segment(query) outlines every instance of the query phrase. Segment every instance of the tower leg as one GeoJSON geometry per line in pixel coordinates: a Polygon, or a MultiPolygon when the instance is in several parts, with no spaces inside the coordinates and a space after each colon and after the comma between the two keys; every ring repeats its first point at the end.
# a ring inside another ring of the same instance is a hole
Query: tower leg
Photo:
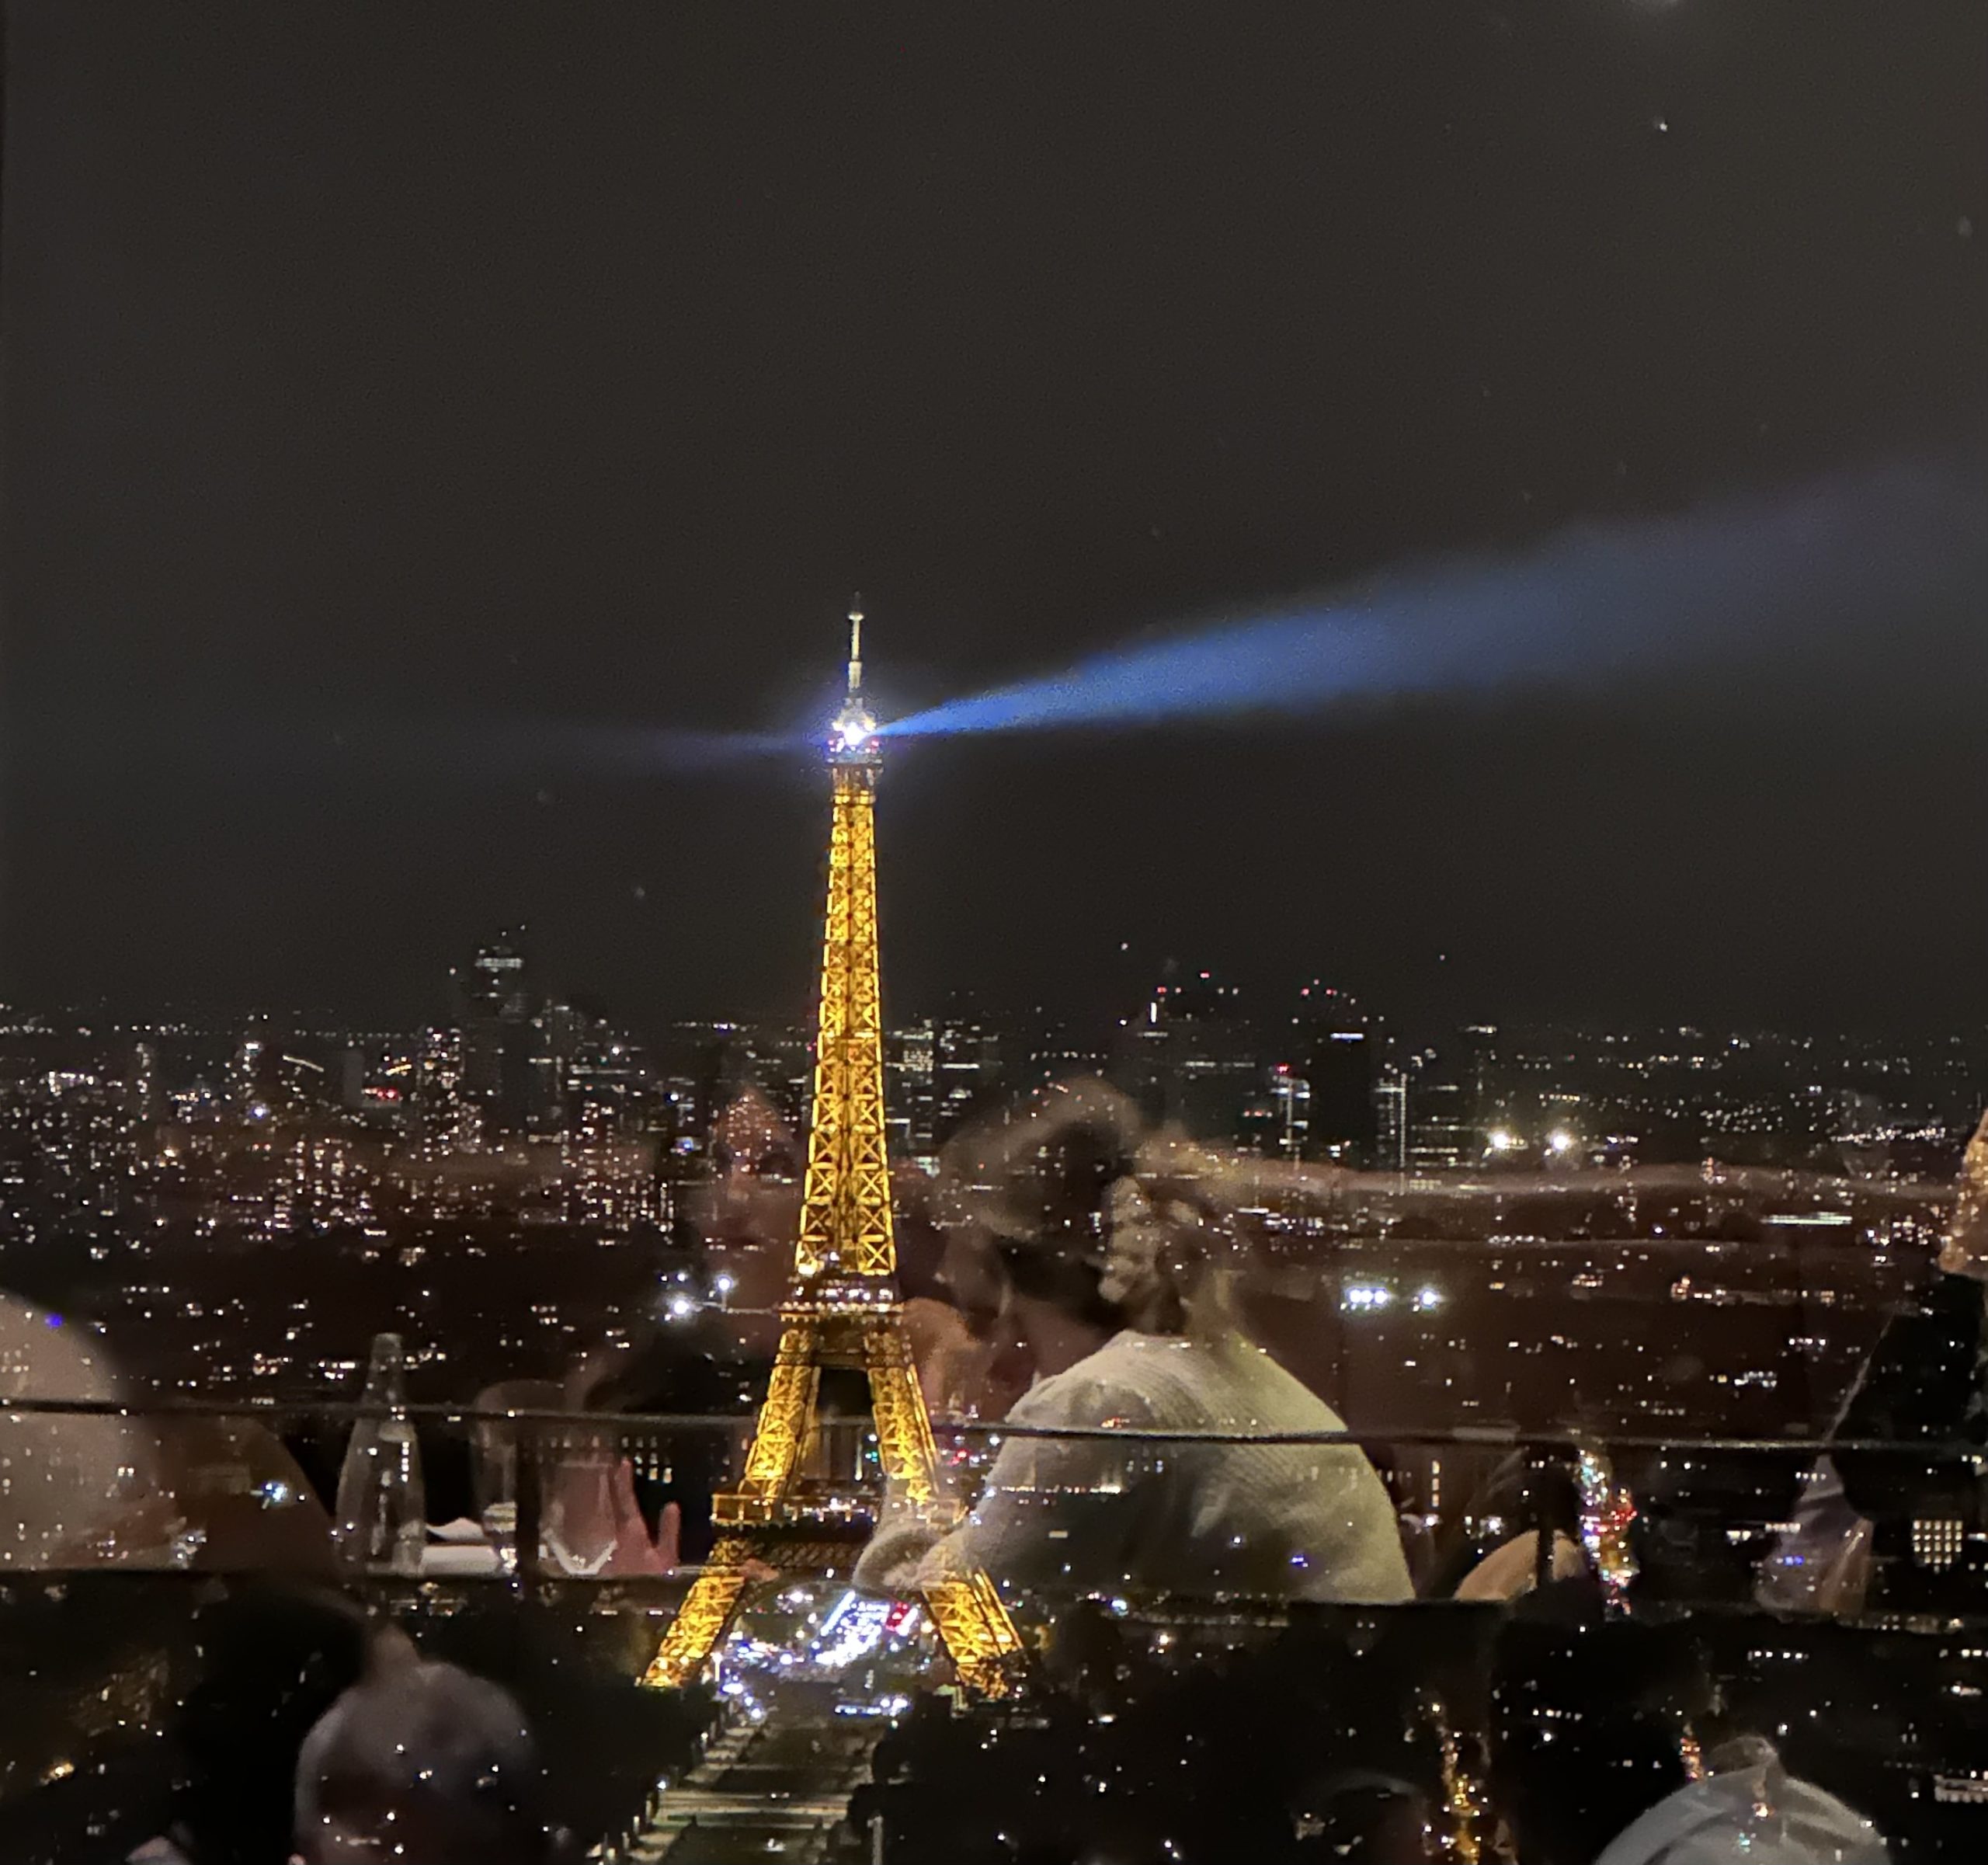
{"type": "Polygon", "coordinates": [[[734,1504],[759,1505],[762,1513],[785,1494],[798,1469],[815,1419],[819,1383],[820,1330],[812,1317],[789,1315],[784,1325],[766,1398],[760,1411],[734,1504]]]}
{"type": "Polygon", "coordinates": [[[1009,1615],[985,1572],[977,1569],[935,1579],[925,1588],[924,1602],[963,1685],[980,1695],[998,1698],[1010,1695],[1020,1684],[1025,1658],[1024,1647],[1009,1615]]]}
{"type": "MultiPolygon", "coordinates": [[[[958,1505],[940,1494],[935,1439],[902,1324],[894,1316],[889,1323],[865,1330],[864,1345],[881,1458],[888,1484],[909,1505],[948,1522],[957,1515],[958,1505]]],[[[1006,1696],[1016,1686],[1024,1652],[1012,1620],[985,1572],[976,1568],[947,1574],[926,1587],[924,1602],[963,1684],[989,1697],[1006,1696]]]]}
{"type": "Polygon", "coordinates": [[[642,1682],[646,1688],[683,1688],[695,1682],[728,1630],[736,1612],[746,1578],[746,1565],[752,1550],[743,1539],[726,1538],[716,1545],[704,1571],[697,1578],[669,1627],[642,1682]]]}
{"type": "Polygon", "coordinates": [[[938,1500],[936,1444],[902,1324],[894,1318],[890,1323],[864,1329],[863,1346],[882,1470],[889,1490],[915,1507],[928,1508],[938,1500]]]}

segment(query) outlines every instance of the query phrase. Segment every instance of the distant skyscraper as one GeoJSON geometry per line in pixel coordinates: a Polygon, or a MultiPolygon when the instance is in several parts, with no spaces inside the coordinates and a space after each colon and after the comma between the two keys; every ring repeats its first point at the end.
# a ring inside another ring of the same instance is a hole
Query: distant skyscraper
{"type": "Polygon", "coordinates": [[[1382,1170],[1404,1173],[1409,1169],[1410,1120],[1408,1074],[1400,1063],[1391,1060],[1382,1066],[1374,1091],[1376,1134],[1376,1165],[1382,1170]]]}
{"type": "Polygon", "coordinates": [[[1496,1028],[1485,1025],[1466,1026],[1440,1049],[1425,1049],[1410,1056],[1406,1062],[1409,1164],[1415,1171],[1436,1171],[1479,1164],[1484,1157],[1488,1112],[1493,1102],[1496,1028]]]}
{"type": "Polygon", "coordinates": [[[533,1007],[523,960],[508,934],[481,948],[467,973],[457,973],[462,1043],[462,1084],[464,1092],[482,1102],[497,1126],[516,1130],[525,1126],[531,1106],[535,1043],[530,1025],[533,1007]]]}
{"type": "Polygon", "coordinates": [[[431,1158],[475,1147],[481,1138],[483,1125],[481,1107],[465,1093],[463,1079],[463,1038],[458,1031],[431,1028],[421,1032],[415,1046],[411,1088],[411,1130],[417,1135],[422,1156],[431,1158]]]}
{"type": "Polygon", "coordinates": [[[974,1117],[995,1107],[1002,1098],[1006,1081],[1001,1034],[981,1007],[969,997],[956,994],[933,1027],[933,1074],[937,1105],[933,1117],[933,1138],[940,1145],[974,1117]]]}
{"type": "Polygon", "coordinates": [[[1038,1010],[1025,1022],[1012,1058],[1004,1057],[1006,1084],[1011,1096],[1024,1094],[1044,1085],[1106,1073],[1109,1060],[1108,1046],[1102,1043],[1097,1030],[1038,1010]]]}
{"type": "Polygon", "coordinates": [[[937,1029],[929,1019],[889,1033],[885,1043],[886,1132],[894,1157],[914,1158],[927,1164],[936,1161],[939,1105],[937,1029]]]}
{"type": "Polygon", "coordinates": [[[1259,1035],[1245,1012],[1239,986],[1219,981],[1208,970],[1187,973],[1170,963],[1138,1021],[1125,1025],[1110,1073],[1140,1105],[1149,1119],[1179,1123],[1196,1138],[1259,1143],[1257,1110],[1263,1095],[1259,1035]]]}
{"type": "Polygon", "coordinates": [[[129,1102],[131,1117],[135,1122],[141,1123],[156,1119],[158,1111],[158,1051],[156,1043],[142,1041],[134,1046],[129,1084],[129,1102]]]}
{"type": "MultiPolygon", "coordinates": [[[[805,1122],[812,1056],[805,1035],[788,1028],[718,1023],[676,1025],[673,1042],[683,1063],[683,1108],[681,1122],[683,1142],[693,1154],[707,1153],[718,1140],[731,1109],[742,1099],[763,1106],[767,1119],[789,1129],[784,1170],[798,1169],[791,1136],[805,1122]]],[[[775,1162],[762,1159],[759,1169],[766,1171],[775,1162]]]]}
{"type": "Polygon", "coordinates": [[[257,1021],[247,1030],[238,1042],[228,1069],[228,1090],[233,1110],[238,1115],[253,1120],[266,1119],[270,1114],[274,1088],[276,1060],[273,1037],[266,1022],[257,1021]]]}
{"type": "Polygon", "coordinates": [[[1375,1152],[1377,1140],[1374,1098],[1376,1045],[1366,1015],[1350,993],[1314,980],[1301,991],[1299,1008],[1292,1021],[1298,1053],[1294,1059],[1309,1087],[1309,1105],[1304,1150],[1308,1157],[1357,1164],[1367,1163],[1375,1152]]]}
{"type": "Polygon", "coordinates": [[[1288,1063],[1278,1063],[1269,1070],[1265,1093],[1253,1099],[1245,1110],[1243,1129],[1238,1137],[1246,1147],[1267,1156],[1294,1160],[1305,1157],[1310,1125],[1311,1090],[1308,1078],[1288,1063]]]}

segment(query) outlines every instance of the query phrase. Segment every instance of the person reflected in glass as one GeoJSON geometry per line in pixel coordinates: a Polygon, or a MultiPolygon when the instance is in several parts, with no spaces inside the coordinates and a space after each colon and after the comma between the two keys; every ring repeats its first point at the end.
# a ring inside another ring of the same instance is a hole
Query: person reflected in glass
{"type": "MultiPolygon", "coordinates": [[[[1856,1612],[1877,1574],[1889,1568],[1912,1572],[1913,1524],[1925,1522],[1978,1527],[1983,1508],[1976,1454],[1988,1446],[1988,1114],[1984,1114],[1965,1151],[1935,1277],[1906,1302],[1889,1321],[1844,1404],[1831,1435],[1833,1448],[1812,1473],[1795,1512],[1795,1531],[1771,1563],[1767,1598],[1814,1610],[1856,1612]],[[1818,1578],[1798,1590],[1772,1569],[1778,1564],[1818,1578]],[[1926,1451],[1854,1449],[1878,1442],[1925,1445],[1926,1451]]],[[[1945,1598],[1978,1604],[1981,1571],[1972,1561],[1958,1561],[1932,1583],[1945,1598]]]]}
{"type": "Polygon", "coordinates": [[[1499,1632],[1491,1677],[1491,1794],[1518,1865],[1888,1865],[1889,1851],[1875,1827],[1833,1794],[1787,1773],[1772,1745],[1725,1722],[1715,1687],[1687,1627],[1609,1616],[1590,1582],[1562,1582],[1530,1598],[1499,1632]]]}
{"type": "Polygon", "coordinates": [[[296,1865],[381,1865],[396,1860],[420,1865],[554,1865],[571,1856],[567,1836],[547,1818],[544,1774],[532,1731],[516,1703],[500,1686],[449,1665],[422,1660],[404,1636],[393,1630],[377,1639],[366,1677],[339,1699],[308,1737],[297,1763],[295,1787],[296,1865]]]}
{"type": "Polygon", "coordinates": [[[1245,1335],[1233,1303],[1232,1230],[1197,1154],[1179,1147],[1133,1152],[1103,1084],[1088,1084],[1023,1140],[1020,1151],[1033,1168],[992,1186],[999,1260],[1012,1281],[1006,1305],[1034,1353],[1037,1380],[1007,1417],[1034,1435],[1004,1437],[977,1507],[943,1540],[900,1518],[887,1522],[858,1566],[858,1583],[894,1592],[922,1588],[974,1567],[1013,1588],[1194,1597],[1397,1601],[1412,1592],[1389,1497],[1357,1446],[1249,1442],[1255,1434],[1334,1434],[1345,1428],[1336,1414],[1245,1335]],[[1167,1434],[1236,1433],[1232,1442],[1199,1442],[1167,1434]]]}
{"type": "Polygon", "coordinates": [[[146,1388],[117,1364],[100,1332],[80,1318],[0,1293],[0,1395],[45,1406],[0,1416],[0,1569],[115,1568],[283,1573],[328,1579],[335,1571],[329,1518],[293,1456],[259,1421],[148,1410],[146,1388]]]}

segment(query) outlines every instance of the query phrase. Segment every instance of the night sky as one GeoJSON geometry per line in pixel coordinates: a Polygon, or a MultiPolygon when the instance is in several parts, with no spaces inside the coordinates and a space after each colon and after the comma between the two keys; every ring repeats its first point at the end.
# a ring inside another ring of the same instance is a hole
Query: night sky
{"type": "MultiPolygon", "coordinates": [[[[1,993],[16,1001],[315,1007],[382,1023],[441,1014],[447,969],[499,924],[524,920],[541,974],[641,1028],[674,1015],[802,1012],[811,983],[825,787],[805,759],[681,767],[646,732],[792,729],[832,701],[841,610],[864,591],[874,694],[892,712],[1041,671],[1147,630],[1322,587],[1432,553],[1520,546],[1568,524],[1979,445],[1988,429],[1988,9],[1956,4],[1661,4],[707,7],[18,0],[9,8],[4,253],[7,759],[1,993]]],[[[968,985],[1003,1003],[1127,1008],[1166,955],[1237,978],[1267,1007],[1322,974],[1400,1020],[1537,1016],[1976,1028],[1988,1016],[1980,649],[1945,680],[1873,681],[1849,652],[1786,684],[1701,674],[1568,693],[1368,705],[1314,718],[916,743],[893,752],[882,798],[886,997],[902,1012],[968,985]]],[[[1863,649],[1880,666],[1907,618],[1874,614],[1863,649]]]]}

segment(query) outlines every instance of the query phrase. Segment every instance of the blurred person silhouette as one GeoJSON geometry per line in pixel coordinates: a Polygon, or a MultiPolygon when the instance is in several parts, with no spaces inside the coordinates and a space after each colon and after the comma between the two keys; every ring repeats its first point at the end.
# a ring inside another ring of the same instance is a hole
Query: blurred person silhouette
{"type": "Polygon", "coordinates": [[[54,1411],[0,1410],[0,1568],[106,1567],[270,1571],[326,1578],[335,1570],[329,1518],[293,1456],[258,1421],[146,1409],[146,1395],[120,1371],[104,1340],[80,1320],[0,1293],[0,1397],[57,1407],[54,1411]]]}
{"type": "Polygon", "coordinates": [[[901,1168],[893,1174],[898,1287],[905,1331],[929,1412],[942,1428],[944,1421],[1000,1418],[1027,1385],[1029,1358],[1010,1314],[1003,1312],[1003,1296],[1009,1286],[1000,1271],[992,1233],[970,1230],[957,1219],[952,1187],[917,1170],[901,1168]]]}
{"type": "Polygon", "coordinates": [[[710,1137],[709,1175],[690,1187],[685,1199],[683,1231],[700,1251],[714,1284],[724,1283],[725,1325],[736,1338],[740,1351],[771,1360],[780,1331],[777,1310],[790,1277],[801,1204],[805,1147],[792,1128],[763,1091],[749,1084],[718,1113],[710,1137]]]}
{"type": "Polygon", "coordinates": [[[1307,1786],[1294,1820],[1300,1856],[1337,1865],[1437,1865],[1445,1855],[1436,1808],[1426,1792],[1406,1780],[1370,1769],[1347,1769],[1307,1786]]]}
{"type": "Polygon", "coordinates": [[[120,1563],[169,1566],[177,1529],[164,1497],[159,1448],[139,1421],[103,1407],[123,1405],[126,1397],[102,1341],[79,1321],[10,1296],[0,1295],[0,1398],[76,1410],[0,1410],[0,1568],[90,1567],[120,1563]]]}
{"type": "MultiPolygon", "coordinates": [[[[1132,1167],[1141,1122],[1131,1101],[1099,1079],[1085,1078],[1046,1089],[1020,1109],[971,1125],[947,1143],[938,1178],[915,1206],[937,1260],[921,1308],[948,1311],[932,1326],[908,1304],[905,1322],[926,1400],[940,1421],[948,1417],[1006,1418],[1034,1382],[1065,1371],[1103,1345],[1118,1328],[1121,1317],[1100,1294],[1103,1209],[1110,1185],[1132,1167]]],[[[926,1525],[889,1507],[857,1569],[858,1583],[885,1591],[913,1585],[912,1571],[937,1539],[926,1525]]]]}
{"type": "Polygon", "coordinates": [[[1142,1142],[1131,1104],[1098,1081],[1057,1090],[1008,1137],[971,1188],[1007,1284],[1002,1310],[1013,1315],[1033,1357],[1036,1380],[1007,1418],[1035,1435],[1005,1435],[979,1502],[965,1522],[941,1540],[903,1519],[887,1520],[857,1567],[858,1583],[896,1592],[922,1587],[966,1565],[1022,1588],[1296,1599],[1401,1600],[1412,1592],[1390,1498],[1358,1446],[1249,1442],[1249,1434],[1342,1432],[1338,1415],[1245,1336],[1233,1305],[1231,1226],[1205,1155],[1169,1140],[1142,1142]],[[1237,1441],[1201,1444],[1166,1433],[1238,1433],[1237,1441]],[[1111,1432],[1161,1434],[1150,1441],[1114,1441],[1111,1432]]]}
{"type": "MultiPolygon", "coordinates": [[[[978,1250],[992,1251],[992,1239],[983,1231],[962,1242],[959,1202],[961,1182],[994,1169],[978,1156],[963,1167],[955,1144],[939,1185],[917,1167],[900,1164],[892,1171],[899,1290],[905,1327],[930,1408],[937,1415],[1000,1416],[1027,1382],[1012,1332],[998,1327],[1001,1277],[974,1261],[978,1250]]],[[[713,1128],[711,1176],[692,1188],[684,1202],[685,1228],[700,1248],[714,1284],[724,1287],[721,1328],[733,1336],[741,1352],[770,1362],[780,1334],[779,1307],[790,1281],[804,1188],[801,1141],[762,1091],[748,1086],[726,1107],[713,1128]]],[[[981,1128],[971,1137],[1007,1138],[1006,1129],[981,1128]]]]}
{"type": "MultiPolygon", "coordinates": [[[[717,1296],[686,1314],[666,1312],[645,1325],[627,1347],[592,1355],[567,1380],[564,1400],[574,1410],[596,1413],[665,1412],[750,1417],[752,1362],[769,1359],[779,1334],[778,1308],[791,1279],[801,1197],[798,1141],[766,1096],[749,1086],[721,1114],[712,1134],[713,1174],[686,1201],[683,1238],[699,1257],[700,1280],[717,1296]]],[[[606,1576],[668,1571],[681,1561],[700,1561],[711,1547],[710,1501],[730,1471],[733,1446],[722,1432],[669,1432],[639,1461],[622,1454],[618,1436],[577,1431],[547,1435],[547,1524],[582,1566],[606,1576]]],[[[981,1414],[991,1350],[951,1297],[944,1273],[950,1247],[931,1180],[913,1167],[894,1173],[900,1288],[906,1327],[930,1407],[937,1414],[981,1414]]]]}
{"type": "Polygon", "coordinates": [[[943,1233],[937,1283],[982,1350],[980,1372],[986,1388],[972,1408],[985,1416],[1002,1417],[1032,1382],[1065,1370],[1109,1340],[1123,1318],[1101,1293],[1107,1206],[1111,1186],[1132,1172],[1143,1135],[1138,1112],[1129,1098],[1099,1078],[1083,1078],[1045,1090],[1013,1116],[967,1129],[947,1146],[932,1199],[943,1233]]]}
{"type": "Polygon", "coordinates": [[[402,1633],[390,1629],[374,1638],[363,1678],[339,1698],[308,1736],[296,1764],[295,1828],[297,1865],[551,1865],[566,1854],[565,1838],[547,1819],[544,1772],[532,1733],[516,1702],[499,1686],[450,1665],[422,1660],[402,1633]]]}
{"type": "MultiPolygon", "coordinates": [[[[1455,1587],[1454,1597],[1463,1602],[1506,1602],[1532,1591],[1538,1583],[1539,1530],[1527,1529],[1494,1548],[1470,1568],[1455,1587]]],[[[1578,1543],[1561,1529],[1553,1530],[1550,1580],[1560,1581],[1577,1578],[1587,1571],[1587,1559],[1578,1543]]]]}
{"type": "MultiPolygon", "coordinates": [[[[592,1430],[575,1423],[545,1439],[547,1530],[589,1571],[608,1577],[669,1572],[686,1561],[700,1561],[712,1545],[711,1501],[730,1470],[732,1440],[719,1428],[659,1429],[642,1432],[631,1455],[619,1428],[592,1430]]],[[[589,1356],[565,1383],[565,1402],[572,1411],[596,1414],[655,1413],[749,1419],[749,1373],[722,1314],[706,1307],[686,1315],[666,1315],[643,1324],[627,1347],[589,1356]]]]}
{"type": "Polygon", "coordinates": [[[1984,1113],[1965,1151],[1935,1279],[1888,1322],[1838,1417],[1831,1440],[1923,1443],[1933,1455],[1834,1447],[1810,1475],[1795,1517],[1794,1546],[1778,1547],[1768,1565],[1769,1588],[1787,1592],[1785,1571],[1792,1554],[1798,1572],[1823,1577],[1812,1605],[1824,1609],[1854,1610],[1862,1600],[1875,1557],[1908,1557],[1911,1522],[1931,1517],[1982,1526],[1983,1502],[1972,1454],[1988,1446],[1988,1113],[1984,1113]]]}
{"type": "Polygon", "coordinates": [[[1467,1499],[1439,1540],[1427,1588],[1430,1595],[1479,1602],[1510,1600],[1532,1590],[1540,1579],[1540,1538],[1542,1528],[1552,1535],[1551,1580],[1574,1579],[1588,1571],[1587,1558],[1577,1540],[1579,1505],[1570,1474],[1563,1467],[1544,1463],[1527,1452],[1514,1451],[1499,1458],[1465,1490],[1467,1499]],[[1536,1525],[1507,1533],[1507,1528],[1529,1519],[1536,1525]]]}
{"type": "MultiPolygon", "coordinates": [[[[670,1413],[727,1417],[748,1411],[746,1368],[753,1359],[769,1360],[779,1337],[777,1307],[789,1271],[800,1198],[795,1136],[769,1097],[749,1082],[718,1113],[708,1137],[711,1172],[687,1195],[673,1240],[692,1260],[693,1286],[670,1287],[625,1344],[591,1353],[568,1373],[556,1403],[575,1413],[670,1413]]],[[[539,1466],[547,1541],[568,1571],[606,1578],[662,1574],[703,1558],[711,1544],[711,1499],[730,1468],[729,1442],[721,1431],[635,1433],[573,1424],[493,1435],[513,1437],[539,1466]]]]}
{"type": "Polygon", "coordinates": [[[168,1727],[178,1778],[166,1832],[132,1856],[137,1865],[264,1865],[287,1856],[294,1825],[294,1783],[300,1750],[319,1718],[364,1674],[369,1634],[363,1609],[342,1594],[313,1583],[249,1578],[217,1581],[203,1591],[197,1623],[200,1665],[196,1679],[168,1727]]]}
{"type": "Polygon", "coordinates": [[[1687,1630],[1607,1616],[1594,1586],[1582,1580],[1552,1585],[1526,1600],[1500,1630],[1492,1662],[1490,1790],[1520,1865],[1885,1865],[1889,1856],[1875,1828],[1822,1788],[1787,1776],[1768,1743],[1723,1728],[1716,1692],[1687,1630]]]}

